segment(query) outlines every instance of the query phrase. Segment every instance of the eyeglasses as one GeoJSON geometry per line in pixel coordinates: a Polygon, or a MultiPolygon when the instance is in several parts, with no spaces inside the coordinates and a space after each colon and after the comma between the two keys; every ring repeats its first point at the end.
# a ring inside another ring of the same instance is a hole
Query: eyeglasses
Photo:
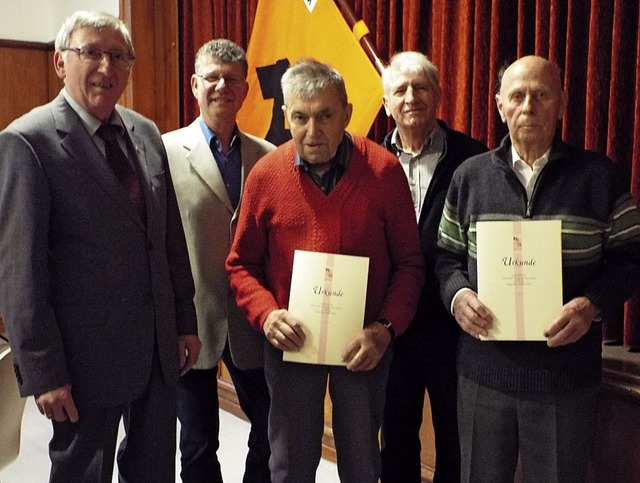
{"type": "Polygon", "coordinates": [[[208,84],[216,87],[223,78],[226,85],[231,88],[235,88],[239,87],[244,83],[244,79],[239,79],[232,77],[228,77],[225,75],[220,75],[216,73],[203,74],[205,75],[196,74],[196,76],[204,80],[208,84]]]}
{"type": "Polygon", "coordinates": [[[66,47],[61,49],[61,51],[72,51],[78,54],[81,60],[92,63],[100,63],[108,55],[114,66],[123,69],[130,69],[135,58],[134,56],[126,52],[120,51],[108,51],[90,47],[66,47]]]}

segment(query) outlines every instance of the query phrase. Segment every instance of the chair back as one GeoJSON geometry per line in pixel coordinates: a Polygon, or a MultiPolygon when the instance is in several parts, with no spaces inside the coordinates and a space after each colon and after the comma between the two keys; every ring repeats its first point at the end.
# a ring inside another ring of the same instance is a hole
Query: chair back
{"type": "Polygon", "coordinates": [[[7,342],[0,338],[0,470],[16,459],[19,453],[21,431],[22,417],[26,400],[20,396],[14,372],[11,350],[7,342]]]}

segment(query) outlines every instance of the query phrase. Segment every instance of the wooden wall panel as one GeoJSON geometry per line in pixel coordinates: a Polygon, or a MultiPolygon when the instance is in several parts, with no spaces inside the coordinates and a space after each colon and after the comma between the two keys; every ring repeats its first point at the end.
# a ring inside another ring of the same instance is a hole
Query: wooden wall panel
{"type": "Polygon", "coordinates": [[[423,409],[423,421],[420,432],[420,438],[422,446],[421,451],[421,473],[423,481],[432,481],[435,468],[435,438],[432,423],[432,419],[430,403],[428,393],[425,392],[425,397],[423,409]]]}
{"type": "Polygon", "coordinates": [[[46,103],[56,95],[61,85],[55,74],[52,62],[52,46],[48,44],[0,40],[0,84],[3,88],[0,92],[0,129],[5,128],[11,121],[39,105],[46,103]]]}
{"type": "Polygon", "coordinates": [[[593,449],[590,472],[586,483],[640,483],[640,458],[638,450],[640,446],[640,354],[619,346],[605,347],[603,354],[603,382],[600,393],[595,445],[593,449]]]}
{"type": "MultiPolygon", "coordinates": [[[[121,0],[121,16],[130,29],[137,54],[129,84],[120,102],[155,121],[162,132],[178,129],[179,122],[178,27],[178,0],[121,0]]],[[[63,84],[57,77],[53,65],[53,44],[4,40],[0,40],[0,78],[2,89],[0,96],[0,129],[6,127],[11,121],[35,107],[50,101],[57,95],[63,84]]]]}
{"type": "Polygon", "coordinates": [[[129,84],[121,102],[126,106],[155,121],[162,133],[179,128],[179,104],[180,94],[178,64],[178,0],[121,0],[120,5],[121,17],[130,29],[136,53],[136,59],[132,70],[129,84]]]}

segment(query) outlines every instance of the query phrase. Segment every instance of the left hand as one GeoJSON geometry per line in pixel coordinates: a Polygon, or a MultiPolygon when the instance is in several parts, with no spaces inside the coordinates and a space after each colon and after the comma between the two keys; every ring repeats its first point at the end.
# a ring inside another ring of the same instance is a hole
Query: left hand
{"type": "Polygon", "coordinates": [[[193,366],[196,362],[198,358],[202,344],[197,335],[184,335],[182,336],[178,336],[178,352],[180,372],[181,376],[187,373],[193,366]]]}
{"type": "Polygon", "coordinates": [[[71,389],[71,385],[66,385],[35,396],[34,396],[36,404],[41,414],[45,415],[49,419],[57,422],[70,421],[75,424],[79,418],[78,411],[73,398],[71,389]]]}
{"type": "Polygon", "coordinates": [[[544,336],[547,337],[547,345],[550,347],[557,347],[567,345],[575,342],[588,332],[593,320],[598,315],[598,310],[587,297],[576,297],[563,306],[561,313],[544,331],[544,336]]]}
{"type": "Polygon", "coordinates": [[[391,343],[391,334],[381,323],[376,321],[363,329],[352,342],[348,344],[342,354],[342,360],[347,363],[347,369],[351,371],[367,371],[375,368],[391,343]]]}

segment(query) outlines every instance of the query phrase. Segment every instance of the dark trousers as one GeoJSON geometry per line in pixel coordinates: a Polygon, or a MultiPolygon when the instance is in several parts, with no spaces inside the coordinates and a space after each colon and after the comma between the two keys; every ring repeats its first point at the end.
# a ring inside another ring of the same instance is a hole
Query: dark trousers
{"type": "Polygon", "coordinates": [[[402,348],[395,348],[393,355],[388,382],[382,430],[382,465],[381,482],[386,483],[421,483],[421,445],[419,433],[422,422],[425,388],[429,395],[435,439],[436,459],[433,483],[458,483],[460,479],[460,455],[456,409],[456,391],[457,377],[454,357],[435,360],[402,348]]]}
{"type": "Polygon", "coordinates": [[[156,356],[148,386],[144,393],[127,405],[102,408],[79,408],[79,420],[75,423],[68,422],[59,423],[53,422],[53,436],[48,448],[52,464],[49,483],[68,483],[72,482],[95,483],[111,483],[119,424],[122,417],[126,435],[119,448],[117,458],[120,483],[173,483],[175,479],[176,398],[175,387],[167,385],[162,374],[156,356]]]}
{"type": "MultiPolygon", "coordinates": [[[[178,415],[181,425],[180,441],[181,461],[181,478],[184,483],[214,483],[223,482],[217,452],[219,445],[219,408],[217,386],[217,368],[203,370],[192,370],[180,379],[178,386],[178,415]]],[[[269,404],[269,394],[262,369],[248,370],[240,370],[234,365],[227,346],[222,357],[234,384],[240,405],[251,424],[244,478],[245,483],[254,483],[270,482],[268,464],[270,453],[267,432],[269,404]]]]}
{"type": "Polygon", "coordinates": [[[322,453],[322,440],[324,429],[324,408],[327,385],[332,404],[332,426],[337,458],[338,475],[342,483],[377,483],[380,473],[380,454],[378,436],[384,403],[385,387],[390,359],[390,351],[385,354],[376,367],[370,371],[352,372],[341,366],[333,366],[287,362],[282,360],[282,352],[265,344],[265,372],[272,396],[269,433],[272,451],[270,464],[273,483],[315,483],[317,469],[322,453]]]}
{"type": "Polygon", "coordinates": [[[525,483],[584,483],[596,424],[598,386],[553,392],[513,391],[498,390],[459,376],[458,405],[463,483],[513,483],[517,460],[520,455],[525,483]]]}

